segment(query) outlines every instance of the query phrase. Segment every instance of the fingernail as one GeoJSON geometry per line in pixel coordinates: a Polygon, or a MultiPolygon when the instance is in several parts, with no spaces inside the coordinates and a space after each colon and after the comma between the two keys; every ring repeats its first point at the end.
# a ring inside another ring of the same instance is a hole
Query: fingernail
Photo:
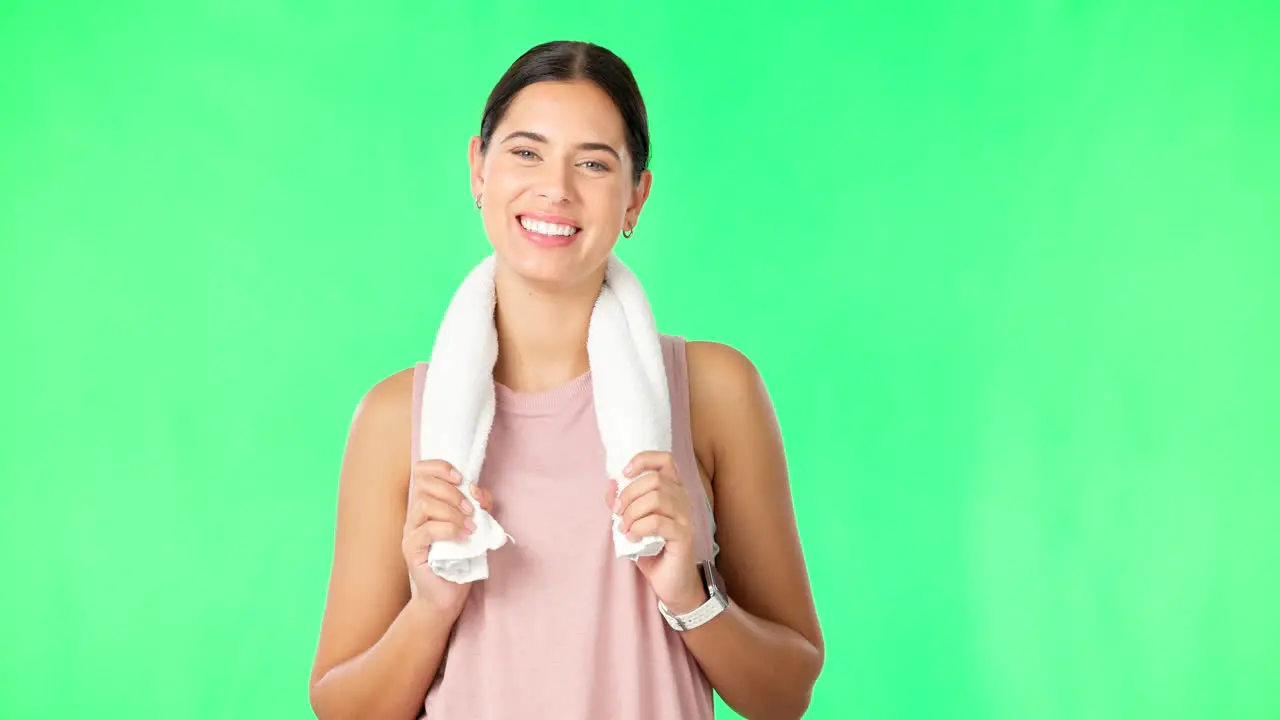
{"type": "Polygon", "coordinates": [[[613,502],[612,510],[615,514],[620,513],[622,508],[620,498],[618,498],[613,502]]]}
{"type": "Polygon", "coordinates": [[[457,482],[459,482],[462,480],[462,476],[460,472],[455,468],[450,469],[450,477],[457,482]]]}
{"type": "Polygon", "coordinates": [[[461,508],[465,514],[470,514],[473,512],[473,507],[471,503],[464,497],[461,502],[461,508]]]}
{"type": "Polygon", "coordinates": [[[465,519],[463,525],[468,534],[472,533],[475,529],[475,524],[469,519],[465,519]]]}
{"type": "Polygon", "coordinates": [[[629,477],[632,471],[632,466],[633,465],[629,464],[625,466],[623,470],[623,474],[629,477]]]}

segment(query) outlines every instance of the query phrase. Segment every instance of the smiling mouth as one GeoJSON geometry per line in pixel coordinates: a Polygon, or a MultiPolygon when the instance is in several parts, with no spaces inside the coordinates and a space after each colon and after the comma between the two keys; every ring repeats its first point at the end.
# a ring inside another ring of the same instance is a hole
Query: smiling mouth
{"type": "Polygon", "coordinates": [[[580,232],[580,228],[570,225],[546,222],[521,216],[517,220],[526,231],[551,238],[562,239],[570,239],[580,232]]]}

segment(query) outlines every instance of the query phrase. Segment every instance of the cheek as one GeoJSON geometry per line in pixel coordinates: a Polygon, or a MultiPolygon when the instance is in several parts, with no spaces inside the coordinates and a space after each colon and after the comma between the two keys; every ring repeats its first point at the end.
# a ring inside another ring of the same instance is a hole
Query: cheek
{"type": "Polygon", "coordinates": [[[606,223],[620,223],[626,207],[626,198],[613,183],[597,182],[584,182],[580,195],[585,206],[589,208],[593,217],[597,222],[606,223]]]}
{"type": "Polygon", "coordinates": [[[497,163],[490,168],[486,177],[486,194],[492,193],[493,197],[502,199],[504,201],[509,200],[519,194],[521,188],[527,186],[529,182],[526,172],[521,172],[521,168],[512,167],[503,163],[497,163]]]}

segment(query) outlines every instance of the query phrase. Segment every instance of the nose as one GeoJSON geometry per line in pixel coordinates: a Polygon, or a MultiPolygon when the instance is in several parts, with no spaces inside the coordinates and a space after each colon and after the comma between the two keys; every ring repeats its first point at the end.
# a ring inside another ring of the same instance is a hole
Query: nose
{"type": "Polygon", "coordinates": [[[567,202],[571,199],[571,190],[570,186],[571,178],[569,169],[560,163],[546,163],[540,178],[537,192],[538,196],[554,204],[561,204],[567,202]]]}

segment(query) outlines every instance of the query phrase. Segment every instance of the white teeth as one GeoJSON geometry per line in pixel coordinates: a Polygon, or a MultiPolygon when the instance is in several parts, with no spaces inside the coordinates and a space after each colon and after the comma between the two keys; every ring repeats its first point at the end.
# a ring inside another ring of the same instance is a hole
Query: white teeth
{"type": "Polygon", "coordinates": [[[522,227],[533,232],[545,235],[554,236],[570,236],[577,232],[578,228],[571,226],[548,223],[529,219],[521,216],[520,220],[522,227]]]}

